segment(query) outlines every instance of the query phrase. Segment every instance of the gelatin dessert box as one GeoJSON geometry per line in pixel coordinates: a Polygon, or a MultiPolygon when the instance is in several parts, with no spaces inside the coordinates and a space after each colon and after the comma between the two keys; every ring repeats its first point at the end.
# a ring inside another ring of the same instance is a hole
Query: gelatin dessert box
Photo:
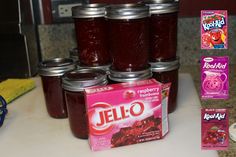
{"type": "Polygon", "coordinates": [[[201,98],[204,99],[227,99],[229,96],[229,79],[228,75],[229,67],[229,57],[227,56],[214,56],[208,57],[202,56],[201,59],[201,98]]]}
{"type": "Polygon", "coordinates": [[[168,133],[168,114],[167,109],[169,92],[170,84],[162,84],[153,79],[137,81],[129,83],[122,83],[110,85],[103,87],[98,87],[86,89],[86,100],[88,117],[89,133],[89,141],[91,149],[95,151],[121,146],[139,143],[161,139],[168,133]]]}
{"type": "Polygon", "coordinates": [[[202,139],[202,149],[215,150],[224,150],[228,149],[229,143],[229,134],[228,117],[228,113],[227,109],[202,109],[201,112],[202,125],[201,129],[202,131],[201,135],[202,139]]]}
{"type": "Polygon", "coordinates": [[[227,35],[228,23],[227,10],[202,10],[201,13],[201,49],[227,49],[228,45],[228,33],[227,35]]]}

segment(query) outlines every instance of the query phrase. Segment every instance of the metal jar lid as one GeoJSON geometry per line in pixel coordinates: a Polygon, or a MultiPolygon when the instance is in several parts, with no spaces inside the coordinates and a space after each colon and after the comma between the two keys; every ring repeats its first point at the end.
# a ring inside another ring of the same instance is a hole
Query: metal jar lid
{"type": "Polygon", "coordinates": [[[151,66],[152,71],[155,72],[165,72],[174,70],[178,69],[180,65],[179,60],[179,58],[176,59],[176,60],[164,62],[149,62],[149,63],[151,66]]]}
{"type": "Polygon", "coordinates": [[[63,89],[70,91],[76,91],[74,92],[82,91],[86,88],[94,86],[102,85],[106,85],[107,83],[107,76],[105,71],[98,69],[77,69],[66,73],[65,74],[62,78],[62,85],[63,89]]]}
{"type": "Polygon", "coordinates": [[[105,17],[109,19],[137,19],[147,17],[150,15],[149,11],[149,7],[144,4],[115,4],[113,5],[109,5],[106,9],[106,13],[105,17]]]}
{"type": "Polygon", "coordinates": [[[152,73],[151,68],[149,68],[141,71],[125,72],[117,71],[110,69],[110,74],[108,76],[110,80],[117,82],[128,82],[132,81],[141,80],[147,79],[152,77],[152,73]]]}
{"type": "Polygon", "coordinates": [[[163,14],[167,13],[178,12],[179,4],[178,2],[171,0],[173,1],[167,0],[147,0],[143,2],[145,4],[150,7],[150,14],[163,14]]]}
{"type": "Polygon", "coordinates": [[[72,7],[72,17],[75,18],[89,18],[100,17],[104,17],[105,15],[105,10],[106,4],[101,4],[95,3],[93,4],[85,4],[78,6],[72,7]]]}
{"type": "Polygon", "coordinates": [[[76,63],[72,60],[74,59],[66,58],[55,58],[53,59],[45,60],[39,64],[39,75],[44,76],[62,76],[65,72],[70,71],[76,68],[76,63]]]}
{"type": "Polygon", "coordinates": [[[104,71],[108,74],[109,74],[109,71],[111,64],[107,65],[97,66],[80,66],[78,63],[77,68],[78,69],[100,69],[104,71]]]}

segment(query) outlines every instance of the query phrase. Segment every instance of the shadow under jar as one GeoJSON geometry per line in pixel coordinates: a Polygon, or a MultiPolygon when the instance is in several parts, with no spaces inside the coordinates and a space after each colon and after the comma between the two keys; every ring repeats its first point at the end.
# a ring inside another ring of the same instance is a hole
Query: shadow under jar
{"type": "Polygon", "coordinates": [[[69,122],[71,130],[74,136],[83,139],[87,139],[88,137],[88,131],[87,118],[86,109],[85,98],[85,94],[84,92],[85,88],[89,88],[95,86],[103,86],[107,84],[107,76],[105,71],[98,69],[79,69],[81,70],[76,70],[66,73],[63,77],[63,86],[68,114],[69,122]]]}
{"type": "Polygon", "coordinates": [[[152,68],[153,78],[162,83],[171,83],[170,92],[169,91],[168,109],[168,113],[170,113],[174,112],[177,106],[177,102],[178,84],[178,70],[180,65],[179,64],[179,60],[178,58],[174,60],[167,62],[154,62],[150,63],[152,68]]]}
{"type": "Polygon", "coordinates": [[[149,60],[150,62],[163,61],[175,58],[176,57],[177,47],[177,32],[178,10],[178,2],[173,1],[171,2],[167,0],[168,1],[152,0],[147,0],[142,3],[144,3],[150,7],[150,15],[151,13],[150,22],[150,49],[149,60]]]}
{"type": "Polygon", "coordinates": [[[83,66],[101,66],[111,64],[111,59],[110,54],[108,50],[108,46],[107,29],[105,18],[105,4],[83,4],[85,5],[77,6],[72,8],[72,15],[74,19],[75,29],[78,49],[79,53],[79,57],[80,65],[83,66]]]}
{"type": "Polygon", "coordinates": [[[41,77],[44,95],[46,103],[47,110],[49,115],[54,118],[66,118],[67,116],[67,112],[65,103],[64,98],[62,86],[62,82],[61,78],[64,73],[74,69],[76,68],[76,64],[75,63],[72,59],[56,58],[54,59],[46,60],[40,63],[39,66],[39,74],[41,77]]]}
{"type": "Polygon", "coordinates": [[[137,71],[146,69],[148,66],[149,41],[149,7],[141,4],[119,4],[115,5],[111,5],[106,8],[106,15],[108,26],[109,49],[111,54],[112,60],[112,69],[119,71],[137,71]]]}
{"type": "Polygon", "coordinates": [[[109,79],[109,84],[114,84],[118,83],[131,82],[135,81],[148,79],[152,77],[152,73],[151,68],[146,68],[148,69],[138,71],[126,72],[114,71],[116,70],[110,69],[108,77],[109,79]]]}

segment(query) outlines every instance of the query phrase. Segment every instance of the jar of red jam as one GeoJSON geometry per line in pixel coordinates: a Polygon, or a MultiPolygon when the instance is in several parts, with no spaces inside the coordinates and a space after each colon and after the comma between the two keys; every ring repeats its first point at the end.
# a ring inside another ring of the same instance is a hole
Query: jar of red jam
{"type": "Polygon", "coordinates": [[[128,71],[138,71],[146,69],[148,66],[149,41],[149,7],[142,4],[118,4],[116,5],[111,5],[107,7],[106,12],[107,10],[106,16],[108,23],[109,48],[112,58],[112,67],[114,70],[127,72],[128,71]]]}
{"type": "Polygon", "coordinates": [[[154,62],[150,63],[152,68],[153,75],[152,77],[156,79],[158,81],[164,83],[171,83],[170,91],[169,95],[168,106],[168,113],[174,112],[177,106],[177,102],[178,84],[178,74],[179,64],[179,60],[178,58],[172,61],[162,62],[154,62]]]}
{"type": "Polygon", "coordinates": [[[138,71],[126,72],[117,71],[113,69],[110,69],[108,77],[109,79],[109,84],[120,83],[126,82],[130,82],[139,80],[143,80],[148,79],[152,77],[152,73],[151,68],[146,68],[148,69],[138,71]]]}
{"type": "Polygon", "coordinates": [[[108,50],[108,46],[107,29],[105,18],[105,6],[107,5],[101,4],[83,4],[85,5],[77,6],[72,8],[72,15],[74,19],[76,35],[78,49],[79,53],[80,65],[83,66],[100,66],[107,65],[111,63],[111,59],[110,54],[108,50]]]}
{"type": "Polygon", "coordinates": [[[87,139],[88,137],[87,119],[86,110],[85,100],[84,89],[87,88],[95,86],[103,86],[107,84],[107,76],[105,71],[98,69],[78,69],[80,70],[76,70],[66,73],[63,77],[63,88],[65,93],[66,107],[67,105],[68,115],[71,130],[74,136],[83,139],[87,139]]]}
{"type": "Polygon", "coordinates": [[[147,0],[143,2],[150,7],[150,12],[151,16],[150,21],[150,51],[149,60],[150,62],[163,61],[171,59],[176,57],[177,45],[177,32],[178,6],[178,2],[167,0],[168,1],[162,0],[147,0]]]}
{"type": "Polygon", "coordinates": [[[72,59],[56,58],[54,59],[46,60],[40,63],[39,66],[39,74],[41,77],[44,94],[47,110],[49,115],[54,118],[66,118],[67,116],[67,112],[65,103],[64,98],[62,86],[62,82],[61,78],[64,73],[68,71],[72,70],[76,68],[76,64],[75,63],[72,59]]]}

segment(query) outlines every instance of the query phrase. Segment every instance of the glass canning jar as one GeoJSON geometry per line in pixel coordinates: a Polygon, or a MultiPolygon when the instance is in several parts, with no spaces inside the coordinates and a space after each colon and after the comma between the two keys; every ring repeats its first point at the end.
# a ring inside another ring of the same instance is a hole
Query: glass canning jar
{"type": "Polygon", "coordinates": [[[108,24],[109,48],[111,54],[112,60],[112,66],[115,70],[122,71],[137,71],[146,69],[148,66],[149,41],[149,7],[142,4],[117,4],[115,5],[111,5],[106,8],[106,16],[108,24]]]}
{"type": "Polygon", "coordinates": [[[105,17],[105,4],[83,4],[85,5],[77,6],[72,8],[72,15],[74,19],[75,28],[77,43],[79,54],[80,65],[83,66],[100,66],[107,65],[111,63],[111,59],[110,54],[108,50],[108,46],[107,29],[105,17]]]}
{"type": "Polygon", "coordinates": [[[149,64],[151,64],[153,76],[152,77],[156,79],[158,81],[162,83],[171,83],[170,91],[169,95],[168,106],[168,113],[174,112],[177,106],[177,102],[178,84],[178,75],[179,63],[179,59],[174,59],[176,60],[165,62],[153,62],[149,64]]]}
{"type": "Polygon", "coordinates": [[[103,86],[107,84],[107,75],[105,71],[98,69],[79,69],[66,73],[65,74],[62,79],[63,81],[63,87],[65,95],[65,99],[68,112],[68,116],[71,130],[74,136],[83,139],[87,139],[88,137],[87,119],[84,88],[87,88],[95,86],[103,86]]]}
{"type": "Polygon", "coordinates": [[[147,0],[143,2],[150,7],[150,12],[151,16],[150,21],[150,49],[149,60],[150,62],[163,61],[171,59],[176,57],[177,45],[177,32],[178,10],[178,2],[173,1],[169,0],[147,0]]]}
{"type": "Polygon", "coordinates": [[[41,77],[44,95],[47,109],[49,115],[54,118],[65,118],[67,117],[67,113],[66,106],[64,101],[63,90],[61,85],[62,83],[61,76],[66,72],[72,70],[76,68],[76,66],[75,62],[71,59],[60,58],[56,58],[54,59],[46,60],[40,63],[39,66],[39,74],[41,77]]]}

